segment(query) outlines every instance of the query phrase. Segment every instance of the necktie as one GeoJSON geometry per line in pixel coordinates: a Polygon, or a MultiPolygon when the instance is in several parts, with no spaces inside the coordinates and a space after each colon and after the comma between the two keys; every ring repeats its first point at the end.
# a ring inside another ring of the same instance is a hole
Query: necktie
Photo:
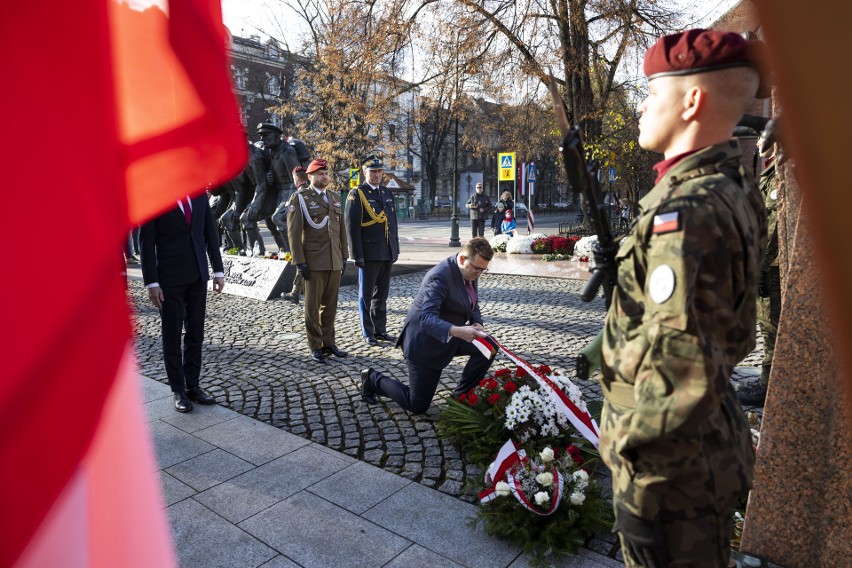
{"type": "Polygon", "coordinates": [[[183,206],[184,212],[185,217],[188,225],[191,225],[192,215],[191,204],[190,199],[187,195],[185,205],[183,206]]]}
{"type": "Polygon", "coordinates": [[[465,280],[466,290],[470,299],[472,308],[476,308],[477,298],[478,300],[477,294],[474,288],[473,289],[472,281],[465,280]]]}

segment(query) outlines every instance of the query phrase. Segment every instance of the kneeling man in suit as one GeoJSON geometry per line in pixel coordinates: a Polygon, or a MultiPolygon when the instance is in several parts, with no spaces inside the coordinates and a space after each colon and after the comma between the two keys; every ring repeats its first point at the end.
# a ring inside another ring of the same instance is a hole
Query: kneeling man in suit
{"type": "Polygon", "coordinates": [[[192,401],[201,404],[215,404],[215,399],[199,387],[206,302],[209,258],[214,271],[213,290],[220,293],[224,286],[224,268],[218,245],[218,236],[207,196],[203,193],[193,198],[186,197],[177,202],[174,209],[144,224],[140,231],[143,279],[151,301],[160,311],[162,323],[162,338],[164,361],[169,383],[174,396],[174,407],[179,412],[189,412],[193,409],[192,401]],[[183,354],[181,350],[181,331],[185,327],[183,354]]]}
{"type": "Polygon", "coordinates": [[[457,356],[470,356],[454,393],[455,397],[467,392],[483,379],[493,360],[485,357],[471,342],[478,337],[486,337],[478,304],[478,277],[486,271],[494,252],[486,238],[477,237],[468,242],[459,254],[451,256],[429,271],[423,281],[405,320],[397,346],[401,346],[408,366],[409,386],[369,368],[361,371],[361,397],[368,405],[377,403],[376,395],[388,397],[413,414],[424,414],[430,406],[444,368],[457,356]]]}

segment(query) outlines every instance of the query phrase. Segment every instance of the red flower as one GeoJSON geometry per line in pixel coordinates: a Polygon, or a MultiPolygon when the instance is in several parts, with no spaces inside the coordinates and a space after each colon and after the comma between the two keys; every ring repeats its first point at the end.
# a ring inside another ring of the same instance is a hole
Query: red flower
{"type": "Polygon", "coordinates": [[[572,456],[579,455],[580,453],[579,449],[574,445],[572,444],[567,447],[566,450],[567,453],[572,456]]]}
{"type": "Polygon", "coordinates": [[[529,374],[526,370],[521,367],[518,367],[515,372],[515,377],[519,378],[528,376],[529,374]]]}
{"type": "Polygon", "coordinates": [[[508,368],[504,368],[497,370],[495,373],[495,377],[511,376],[511,372],[508,368]]]}
{"type": "Polygon", "coordinates": [[[475,393],[471,392],[468,396],[468,403],[470,406],[474,406],[479,400],[479,398],[475,393]]]}
{"type": "Polygon", "coordinates": [[[582,465],[585,461],[583,457],[579,455],[571,455],[572,459],[576,464],[581,465],[582,465]]]}
{"type": "Polygon", "coordinates": [[[460,403],[461,402],[465,402],[467,399],[467,393],[463,393],[459,398],[460,403]]]}
{"type": "Polygon", "coordinates": [[[510,393],[514,393],[517,389],[517,385],[514,382],[508,381],[503,385],[504,390],[505,390],[510,393]]]}
{"type": "Polygon", "coordinates": [[[538,367],[539,371],[546,375],[551,373],[551,368],[547,365],[542,365],[538,367]]]}
{"type": "Polygon", "coordinates": [[[496,393],[494,393],[488,397],[488,402],[492,405],[496,404],[496,402],[500,399],[500,395],[496,393]]]}
{"type": "Polygon", "coordinates": [[[487,388],[491,390],[495,390],[499,387],[499,383],[495,380],[492,379],[487,382],[486,387],[487,388]]]}
{"type": "Polygon", "coordinates": [[[480,381],[479,386],[485,388],[489,379],[485,378],[484,378],[480,381]]]}

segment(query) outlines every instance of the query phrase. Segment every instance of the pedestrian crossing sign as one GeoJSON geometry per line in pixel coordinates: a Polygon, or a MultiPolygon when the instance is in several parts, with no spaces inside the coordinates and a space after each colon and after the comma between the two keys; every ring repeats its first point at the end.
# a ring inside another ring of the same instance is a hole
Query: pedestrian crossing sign
{"type": "Polygon", "coordinates": [[[358,188],[359,182],[360,169],[356,168],[352,168],[354,169],[350,169],[350,178],[349,185],[350,189],[358,188]]]}
{"type": "Polygon", "coordinates": [[[515,165],[515,158],[516,154],[514,152],[510,153],[498,153],[498,181],[512,181],[516,180],[515,165]]]}

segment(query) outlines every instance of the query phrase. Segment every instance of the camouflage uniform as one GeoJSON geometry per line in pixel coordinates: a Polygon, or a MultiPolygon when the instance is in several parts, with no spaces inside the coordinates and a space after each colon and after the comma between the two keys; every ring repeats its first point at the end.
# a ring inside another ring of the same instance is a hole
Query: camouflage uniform
{"type": "Polygon", "coordinates": [[[764,388],[768,385],[769,376],[773,359],[778,324],[781,308],[781,289],[778,256],[777,209],[777,188],[776,167],[774,163],[762,173],[758,186],[763,196],[768,218],[768,237],[765,257],[761,272],[762,278],[757,306],[757,319],[763,340],[763,359],[760,383],[764,388]]]}
{"type": "MultiPolygon", "coordinates": [[[[705,148],[679,161],[639,203],[639,215],[616,255],[618,279],[604,327],[602,379],[606,401],[603,411],[600,450],[603,459],[613,472],[614,503],[640,518],[657,523],[663,534],[669,566],[726,566],[729,553],[730,519],[737,502],[751,487],[754,459],[748,424],[729,382],[733,367],[754,347],[757,281],[766,231],[765,213],[752,179],[739,164],[741,152],[736,140],[705,148]]],[[[624,554],[628,567],[636,561],[624,554]]]]}

